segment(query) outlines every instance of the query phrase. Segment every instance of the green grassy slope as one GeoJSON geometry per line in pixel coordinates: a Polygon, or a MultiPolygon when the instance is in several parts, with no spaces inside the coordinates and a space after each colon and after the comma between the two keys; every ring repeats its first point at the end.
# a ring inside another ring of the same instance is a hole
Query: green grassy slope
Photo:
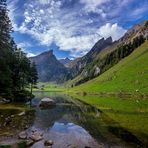
{"type": "MultiPolygon", "coordinates": [[[[114,45],[109,46],[102,50],[96,55],[96,52],[94,56],[93,54],[93,61],[92,61],[88,64],[86,64],[88,65],[84,67],[83,72],[85,70],[91,72],[86,68],[90,67],[91,70],[95,68],[92,67],[94,67],[93,63],[99,59],[102,59],[106,57],[104,56],[108,56],[106,55],[116,50],[118,45],[120,44],[116,43],[112,44],[114,45]]],[[[72,79],[73,80],[70,80],[64,83],[64,86],[67,87],[75,86],[76,83],[81,80],[84,79],[84,74],[80,73],[82,74],[80,74],[72,79]]]]}
{"type": "Polygon", "coordinates": [[[65,90],[63,86],[56,84],[48,82],[39,82],[37,85],[38,88],[34,88],[33,90],[34,92],[37,91],[54,91],[52,92],[56,91],[54,92],[63,91],[65,90]]]}
{"type": "Polygon", "coordinates": [[[104,73],[96,78],[81,85],[73,88],[72,87],[71,91],[80,92],[97,93],[103,92],[108,93],[106,92],[114,93],[121,92],[130,93],[139,92],[144,93],[148,93],[148,47],[148,41],[147,41],[138,48],[130,55],[122,60],[120,62],[104,73]]]}

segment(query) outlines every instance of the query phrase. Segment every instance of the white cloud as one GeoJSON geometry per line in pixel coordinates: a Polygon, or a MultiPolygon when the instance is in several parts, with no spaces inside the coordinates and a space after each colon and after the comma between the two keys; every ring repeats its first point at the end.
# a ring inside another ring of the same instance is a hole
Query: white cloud
{"type": "Polygon", "coordinates": [[[91,8],[95,8],[100,5],[104,3],[111,1],[109,0],[80,0],[80,2],[91,8]]]}
{"type": "Polygon", "coordinates": [[[40,9],[40,13],[43,14],[44,14],[44,10],[42,9],[40,9]]]}
{"type": "Polygon", "coordinates": [[[85,5],[84,10],[87,12],[94,12],[100,14],[103,18],[107,16],[106,15],[104,11],[100,8],[97,7],[99,6],[110,1],[111,0],[80,0],[80,4],[81,3],[85,5]]]}
{"type": "Polygon", "coordinates": [[[78,14],[75,12],[73,12],[69,14],[68,15],[66,10],[65,10],[60,13],[59,14],[61,4],[59,1],[53,2],[53,0],[51,0],[51,6],[48,8],[44,9],[44,12],[43,11],[37,4],[36,7],[32,8],[33,5],[31,3],[26,9],[24,13],[25,21],[15,30],[20,32],[21,33],[26,33],[31,35],[39,41],[41,45],[44,45],[49,46],[53,41],[58,46],[59,46],[61,50],[70,51],[74,54],[74,53],[78,54],[79,53],[86,53],[100,37],[99,35],[95,34],[95,27],[94,29],[90,29],[90,28],[85,26],[89,23],[93,23],[91,19],[87,20],[80,20],[80,21],[76,18],[74,17],[78,14]],[[30,22],[33,22],[32,28],[28,27],[30,22]],[[51,14],[49,15],[45,15],[44,13],[51,14]],[[77,32],[80,35],[76,35],[77,32]],[[40,12],[42,13],[37,13],[40,12]],[[51,17],[52,14],[52,19],[51,17]],[[83,28],[84,30],[81,29],[83,28]],[[83,32],[84,34],[81,33],[83,32]]]}
{"type": "MultiPolygon", "coordinates": [[[[23,14],[24,20],[19,26],[15,24],[14,30],[19,32],[23,34],[28,34],[37,40],[38,40],[41,45],[45,45],[48,47],[54,42],[58,47],[59,45],[60,50],[69,51],[71,52],[71,56],[75,57],[83,55],[88,52],[97,41],[102,37],[108,38],[106,37],[112,36],[113,40],[117,40],[124,34],[126,30],[121,27],[117,24],[112,23],[108,23],[102,26],[103,27],[98,27],[99,25],[92,26],[94,20],[90,17],[89,19],[83,16],[82,10],[78,10],[75,8],[69,12],[69,9],[61,8],[62,4],[61,0],[41,0],[37,1],[28,1],[24,8],[24,12],[23,14]]],[[[88,7],[90,11],[94,11],[101,15],[103,19],[107,15],[104,10],[97,7],[111,0],[81,0],[80,2],[84,4],[84,8],[88,7]]],[[[19,46],[23,48],[27,51],[27,46],[22,42],[19,46]]],[[[14,10],[11,17],[13,19],[15,15],[14,10]]],[[[32,55],[29,51],[29,56],[32,55]]],[[[15,18],[13,21],[15,22],[15,18]]],[[[99,23],[99,16],[98,21],[99,23]]]]}
{"type": "Polygon", "coordinates": [[[20,42],[22,43],[17,43],[17,47],[22,49],[23,52],[26,53],[27,58],[28,57],[32,57],[38,55],[36,54],[35,54],[27,50],[28,47],[32,47],[32,45],[30,43],[26,42],[20,42]]]}
{"type": "Polygon", "coordinates": [[[143,13],[147,12],[148,8],[148,2],[146,5],[145,3],[143,7],[139,7],[134,10],[130,13],[130,16],[134,18],[138,18],[139,17],[140,18],[143,13]]]}
{"type": "Polygon", "coordinates": [[[32,45],[30,43],[26,42],[20,42],[22,43],[18,43],[17,46],[18,48],[22,48],[23,49],[28,47],[32,47],[32,45]]]}
{"type": "Polygon", "coordinates": [[[39,0],[40,3],[46,5],[44,4],[48,4],[52,1],[50,0],[39,0]]]}
{"type": "Polygon", "coordinates": [[[91,34],[93,35],[85,35],[72,37],[66,38],[58,38],[56,42],[59,47],[64,50],[67,50],[67,52],[70,48],[72,52],[86,52],[91,49],[92,46],[101,38],[100,36],[96,34],[91,34]]]}
{"type": "Polygon", "coordinates": [[[111,36],[114,41],[117,40],[123,36],[127,30],[126,30],[119,26],[118,25],[117,23],[114,24],[108,23],[100,27],[98,31],[97,30],[98,34],[99,34],[104,37],[106,38],[111,36]]]}
{"type": "Polygon", "coordinates": [[[32,57],[36,56],[36,54],[29,52],[27,52],[27,57],[32,57]]]}
{"type": "Polygon", "coordinates": [[[17,11],[18,8],[16,7],[19,0],[12,0],[14,1],[9,0],[7,1],[8,5],[8,10],[11,10],[9,11],[8,12],[10,19],[11,17],[11,22],[14,30],[17,29],[16,18],[18,14],[17,11]]]}

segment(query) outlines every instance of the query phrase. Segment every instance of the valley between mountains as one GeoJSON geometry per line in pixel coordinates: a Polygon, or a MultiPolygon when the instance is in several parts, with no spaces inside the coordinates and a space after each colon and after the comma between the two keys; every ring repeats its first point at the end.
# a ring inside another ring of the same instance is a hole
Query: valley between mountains
{"type": "MultiPolygon", "coordinates": [[[[48,78],[44,81],[38,83],[38,88],[34,88],[34,92],[42,91],[40,92],[59,92],[65,94],[95,107],[103,112],[104,115],[102,120],[106,122],[105,125],[109,126],[111,132],[119,138],[123,139],[130,142],[129,137],[124,133],[129,132],[132,134],[131,142],[133,139],[139,143],[142,142],[144,148],[147,144],[148,133],[147,118],[148,112],[147,108],[148,104],[147,100],[148,96],[148,52],[148,21],[145,21],[140,24],[136,25],[129,30],[127,32],[122,38],[117,41],[113,42],[111,37],[105,39],[103,38],[96,43],[88,53],[84,56],[75,60],[63,59],[59,61],[54,56],[52,51],[49,51],[40,55],[36,57],[31,58],[31,61],[36,62],[39,73],[39,80],[43,78],[48,78]],[[46,65],[49,61],[54,64],[55,62],[50,61],[53,57],[56,61],[58,65],[56,68],[58,72],[54,73],[50,65],[46,65]],[[48,77],[48,71],[54,79],[57,74],[59,77],[53,81],[49,82],[48,77]],[[48,69],[44,76],[41,73],[45,70],[41,70],[44,66],[48,69]],[[43,55],[49,58],[42,58],[48,60],[40,63],[40,59],[41,59],[43,55]],[[60,67],[58,70],[58,66],[62,67],[62,71],[60,67]],[[133,137],[132,136],[136,136],[137,140],[133,137]]],[[[93,122],[92,127],[95,126],[93,122]]]]}
{"type": "Polygon", "coordinates": [[[57,60],[52,50],[43,53],[35,57],[29,59],[36,64],[39,78],[39,82],[45,82],[45,83],[49,82],[53,84],[58,84],[63,87],[67,88],[73,91],[84,93],[84,92],[93,94],[104,93],[108,94],[110,93],[130,95],[131,94],[142,94],[147,96],[147,88],[148,90],[147,81],[147,76],[148,78],[147,71],[148,71],[147,67],[148,63],[146,59],[147,59],[148,44],[147,40],[148,36],[148,22],[146,20],[140,24],[138,24],[129,29],[122,38],[117,41],[112,41],[112,38],[110,37],[106,39],[103,38],[98,41],[87,54],[82,57],[78,58],[74,60],[66,59],[57,60]]]}
{"type": "Polygon", "coordinates": [[[71,0],[60,0],[12,1],[0,0],[0,148],[148,148],[148,22],[146,14],[147,10],[147,3],[145,0],[139,1],[132,1],[88,0],[81,0],[77,1],[71,0]],[[70,57],[75,57],[71,55],[73,47],[75,53],[81,53],[80,47],[87,47],[92,46],[89,50],[83,49],[89,51],[84,55],[73,59],[65,58],[61,59],[57,58],[59,54],[63,55],[66,54],[70,57]],[[48,47],[54,47],[50,50],[44,51],[48,47]],[[37,55],[32,53],[33,51],[41,53],[37,55]],[[124,14],[127,18],[124,21],[124,14]],[[96,28],[96,24],[101,26],[96,28]],[[15,40],[20,44],[15,44],[15,40]],[[57,55],[54,51],[58,51],[57,55]],[[132,27],[127,30],[131,25],[132,27]],[[114,14],[115,12],[120,14],[114,14]],[[135,22],[141,22],[136,24],[135,22]]]}

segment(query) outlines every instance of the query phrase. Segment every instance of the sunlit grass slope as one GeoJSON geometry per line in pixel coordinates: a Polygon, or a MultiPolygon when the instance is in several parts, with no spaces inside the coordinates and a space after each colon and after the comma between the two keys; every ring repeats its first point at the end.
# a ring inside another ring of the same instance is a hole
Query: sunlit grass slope
{"type": "Polygon", "coordinates": [[[130,55],[122,60],[120,62],[104,73],[96,78],[81,85],[73,88],[72,87],[71,91],[79,92],[96,93],[104,92],[105,93],[116,93],[120,92],[131,93],[137,92],[144,93],[148,93],[148,41],[147,41],[138,48],[130,55]]]}
{"type": "Polygon", "coordinates": [[[47,83],[43,82],[39,82],[37,85],[38,88],[34,88],[33,91],[63,91],[64,89],[62,86],[57,84],[51,83],[45,82],[47,83]]]}

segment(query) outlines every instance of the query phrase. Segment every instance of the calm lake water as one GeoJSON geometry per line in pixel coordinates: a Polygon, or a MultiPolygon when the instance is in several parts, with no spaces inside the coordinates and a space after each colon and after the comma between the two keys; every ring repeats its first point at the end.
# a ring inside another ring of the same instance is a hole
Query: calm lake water
{"type": "MultiPolygon", "coordinates": [[[[51,139],[54,143],[53,148],[87,148],[92,147],[90,148],[109,147],[145,147],[136,137],[126,130],[122,128],[118,125],[116,127],[118,128],[113,128],[113,126],[105,120],[107,118],[106,115],[99,110],[94,107],[72,98],[65,95],[59,93],[39,92],[35,92],[35,97],[32,101],[31,109],[34,109],[31,120],[29,123],[29,127],[27,130],[28,133],[35,129],[43,133],[44,140],[39,141],[32,146],[34,148],[44,148],[44,141],[51,139]],[[48,97],[56,101],[56,106],[52,108],[46,109],[44,110],[39,108],[38,105],[40,101],[43,97],[48,97]]],[[[10,139],[7,139],[8,143],[10,143],[10,139]]],[[[4,143],[6,139],[0,142],[4,143]]],[[[116,124],[118,123],[113,123],[116,124]]]]}

